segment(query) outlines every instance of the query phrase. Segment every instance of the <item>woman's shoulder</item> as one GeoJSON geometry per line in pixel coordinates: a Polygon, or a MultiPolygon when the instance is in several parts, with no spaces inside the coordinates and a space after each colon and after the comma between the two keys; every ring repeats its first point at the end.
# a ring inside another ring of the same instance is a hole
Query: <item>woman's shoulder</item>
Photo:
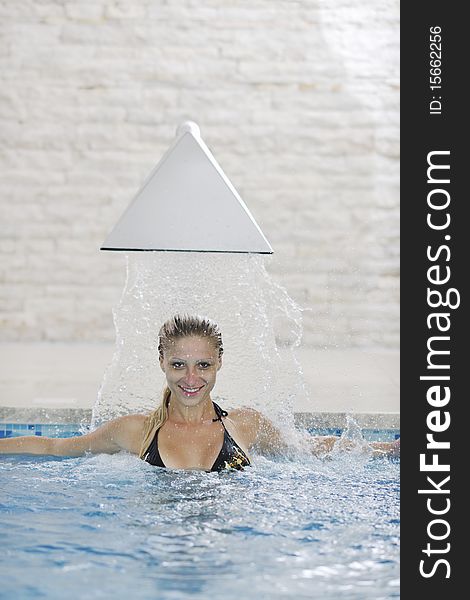
{"type": "Polygon", "coordinates": [[[224,425],[228,432],[237,442],[243,449],[244,451],[248,451],[256,439],[258,431],[258,421],[256,415],[257,411],[247,407],[241,407],[237,408],[227,408],[227,416],[223,419],[224,425]]]}
{"type": "Polygon", "coordinates": [[[228,411],[228,417],[234,424],[237,430],[242,434],[248,445],[251,445],[256,439],[264,418],[260,412],[250,407],[238,407],[228,411]]]}
{"type": "Polygon", "coordinates": [[[248,425],[252,424],[259,425],[260,421],[265,417],[259,411],[251,407],[241,406],[243,407],[234,408],[229,410],[229,417],[233,420],[241,425],[248,425]]]}
{"type": "Polygon", "coordinates": [[[132,428],[136,427],[136,428],[144,426],[145,422],[146,422],[149,415],[148,414],[134,413],[136,414],[131,414],[118,417],[112,420],[112,421],[116,426],[120,426],[128,428],[132,428]]]}
{"type": "Polygon", "coordinates": [[[275,426],[271,420],[259,411],[250,407],[242,407],[231,411],[230,410],[229,415],[235,423],[238,428],[242,431],[250,446],[256,445],[261,451],[278,451],[286,449],[286,443],[280,430],[275,426]]]}
{"type": "Polygon", "coordinates": [[[107,423],[105,426],[112,438],[116,440],[122,448],[134,453],[138,453],[143,437],[147,421],[147,414],[130,414],[124,416],[118,417],[107,423]]]}

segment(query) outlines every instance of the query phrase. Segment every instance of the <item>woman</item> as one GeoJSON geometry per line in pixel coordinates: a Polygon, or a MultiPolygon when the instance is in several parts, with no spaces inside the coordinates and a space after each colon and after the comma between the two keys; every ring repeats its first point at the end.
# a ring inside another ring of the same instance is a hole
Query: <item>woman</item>
{"type": "MultiPolygon", "coordinates": [[[[263,453],[280,453],[288,448],[280,431],[262,414],[252,408],[240,408],[230,411],[230,415],[210,399],[216,380],[217,373],[222,365],[223,346],[221,334],[215,322],[205,318],[177,315],[165,323],[159,331],[159,363],[167,379],[161,405],[149,415],[135,414],[114,419],[88,434],[70,438],[52,438],[28,436],[0,440],[0,453],[19,454],[38,454],[60,456],[79,456],[85,453],[114,453],[124,450],[136,455],[153,465],[170,468],[215,471],[226,469],[241,469],[251,464],[250,449],[263,453]]],[[[338,438],[334,436],[312,437],[311,452],[316,455],[330,452],[338,438]]],[[[374,453],[397,455],[399,451],[399,441],[394,443],[371,443],[374,453]]]]}

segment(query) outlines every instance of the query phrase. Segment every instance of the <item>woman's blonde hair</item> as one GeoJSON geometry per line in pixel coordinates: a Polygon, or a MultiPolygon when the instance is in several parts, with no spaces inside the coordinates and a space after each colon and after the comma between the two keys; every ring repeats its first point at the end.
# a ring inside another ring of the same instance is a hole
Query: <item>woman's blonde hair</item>
{"type": "MultiPolygon", "coordinates": [[[[175,315],[164,323],[160,329],[158,350],[160,359],[163,360],[164,353],[175,340],[191,336],[209,338],[213,343],[220,359],[223,353],[222,337],[217,324],[211,320],[205,317],[185,315],[175,315]]],[[[139,457],[143,459],[156,432],[164,424],[168,417],[168,405],[170,400],[171,392],[167,385],[165,386],[161,403],[158,407],[147,416],[144,428],[144,435],[139,455],[139,457]]]]}

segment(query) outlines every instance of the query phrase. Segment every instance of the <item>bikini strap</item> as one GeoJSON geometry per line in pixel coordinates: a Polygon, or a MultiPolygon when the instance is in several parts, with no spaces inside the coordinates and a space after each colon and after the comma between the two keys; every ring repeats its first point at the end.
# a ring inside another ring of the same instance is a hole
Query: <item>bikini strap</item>
{"type": "Polygon", "coordinates": [[[223,423],[221,417],[225,417],[228,416],[228,412],[224,410],[217,404],[213,401],[213,404],[217,417],[212,419],[213,422],[220,421],[223,423]]]}

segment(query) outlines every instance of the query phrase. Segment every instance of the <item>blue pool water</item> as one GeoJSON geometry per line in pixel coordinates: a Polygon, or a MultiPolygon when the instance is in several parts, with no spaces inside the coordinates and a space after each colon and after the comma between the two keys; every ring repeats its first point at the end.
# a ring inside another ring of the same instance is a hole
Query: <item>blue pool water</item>
{"type": "Polygon", "coordinates": [[[303,456],[283,460],[255,457],[255,465],[242,472],[207,473],[159,469],[126,453],[68,458],[21,456],[0,456],[0,525],[2,533],[1,598],[93,599],[103,598],[143,600],[152,599],[198,599],[251,600],[300,598],[376,600],[399,597],[399,463],[396,459],[372,458],[352,453],[321,460],[303,456]]]}

